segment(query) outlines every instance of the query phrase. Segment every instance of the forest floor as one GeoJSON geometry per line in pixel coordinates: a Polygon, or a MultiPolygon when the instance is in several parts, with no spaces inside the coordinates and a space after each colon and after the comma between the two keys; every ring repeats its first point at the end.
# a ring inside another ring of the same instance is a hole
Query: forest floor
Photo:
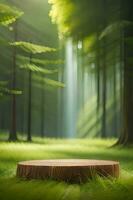
{"type": "Polygon", "coordinates": [[[37,138],[31,143],[22,142],[14,143],[0,142],[0,200],[119,200],[133,200],[133,149],[124,148],[120,147],[114,148],[109,148],[114,142],[114,140],[86,139],[67,140],[55,139],[41,139],[37,138]],[[99,178],[89,181],[85,184],[80,185],[76,184],[68,184],[63,182],[49,181],[51,180],[43,181],[39,181],[35,180],[31,181],[27,181],[21,180],[15,177],[17,162],[25,160],[38,159],[56,159],[59,158],[75,158],[98,159],[105,159],[116,160],[120,161],[121,171],[120,179],[114,180],[99,178]]]}

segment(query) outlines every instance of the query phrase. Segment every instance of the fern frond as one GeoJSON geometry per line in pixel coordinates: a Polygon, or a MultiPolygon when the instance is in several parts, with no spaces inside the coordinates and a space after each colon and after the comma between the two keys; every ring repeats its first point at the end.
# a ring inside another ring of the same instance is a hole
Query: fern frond
{"type": "Polygon", "coordinates": [[[0,86],[0,93],[3,95],[21,95],[22,93],[22,91],[13,89],[9,89],[5,87],[0,86]]]}
{"type": "Polygon", "coordinates": [[[57,70],[50,70],[39,67],[34,64],[26,63],[28,64],[24,64],[19,67],[22,69],[26,69],[34,72],[38,72],[46,74],[51,74],[56,73],[59,71],[57,70]]]}
{"type": "Polygon", "coordinates": [[[45,78],[35,75],[34,77],[35,81],[43,82],[44,83],[51,86],[55,87],[59,87],[64,88],[65,86],[65,84],[61,82],[57,81],[47,78],[43,77],[45,78]]]}
{"type": "Polygon", "coordinates": [[[13,42],[9,44],[12,46],[18,46],[19,47],[26,52],[34,54],[41,53],[51,52],[55,52],[57,50],[55,48],[51,48],[46,46],[43,46],[31,43],[29,42],[20,41],[16,42],[13,42]]]}
{"type": "MultiPolygon", "coordinates": [[[[64,61],[62,59],[52,60],[40,59],[36,58],[32,58],[32,62],[37,64],[46,65],[57,65],[64,64],[64,61]]],[[[29,57],[18,55],[17,54],[17,59],[24,63],[28,61],[29,61],[29,57]]]]}
{"type": "Polygon", "coordinates": [[[10,24],[14,22],[20,17],[23,15],[23,12],[19,11],[15,8],[9,6],[5,4],[0,3],[0,25],[8,26],[10,24]]]}

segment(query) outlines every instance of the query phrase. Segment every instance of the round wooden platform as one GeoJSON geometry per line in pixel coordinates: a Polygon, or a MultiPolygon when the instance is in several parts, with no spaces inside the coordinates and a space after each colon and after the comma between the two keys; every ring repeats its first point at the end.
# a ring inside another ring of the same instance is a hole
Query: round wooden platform
{"type": "Polygon", "coordinates": [[[109,177],[109,176],[118,178],[119,174],[119,162],[113,161],[97,160],[77,159],[79,160],[73,159],[63,159],[59,160],[40,160],[26,161],[18,163],[17,170],[17,176],[20,177],[28,179],[52,179],[56,180],[69,182],[74,183],[78,183],[87,181],[88,179],[93,177],[97,175],[105,177],[109,177]]]}

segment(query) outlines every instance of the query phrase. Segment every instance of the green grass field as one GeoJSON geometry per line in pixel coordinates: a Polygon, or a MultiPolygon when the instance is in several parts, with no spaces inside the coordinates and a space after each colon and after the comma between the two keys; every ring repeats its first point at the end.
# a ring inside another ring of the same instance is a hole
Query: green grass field
{"type": "Polygon", "coordinates": [[[114,142],[114,140],[86,139],[69,140],[43,139],[45,140],[39,139],[35,139],[33,143],[14,143],[0,142],[0,200],[109,200],[113,199],[120,200],[133,200],[133,150],[131,147],[130,149],[126,148],[124,149],[119,147],[115,148],[109,148],[114,142]],[[39,181],[35,180],[31,181],[27,181],[21,180],[15,177],[17,161],[36,159],[53,159],[62,158],[77,158],[98,159],[102,159],[119,160],[121,168],[121,174],[118,180],[113,179],[113,180],[108,179],[98,178],[94,180],[88,181],[88,183],[81,185],[72,184],[68,184],[63,182],[49,181],[39,181]]]}

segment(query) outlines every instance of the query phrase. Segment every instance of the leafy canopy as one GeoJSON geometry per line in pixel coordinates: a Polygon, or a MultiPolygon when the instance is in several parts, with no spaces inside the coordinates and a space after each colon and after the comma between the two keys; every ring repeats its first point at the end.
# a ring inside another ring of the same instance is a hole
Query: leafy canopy
{"type": "Polygon", "coordinates": [[[98,29],[100,30],[102,27],[101,28],[101,23],[104,19],[104,13],[103,2],[104,0],[55,0],[49,0],[49,2],[52,6],[52,8],[50,14],[51,17],[53,22],[57,24],[59,29],[59,33],[64,36],[64,35],[68,37],[71,36],[76,39],[81,39],[93,33],[98,29]]]}

